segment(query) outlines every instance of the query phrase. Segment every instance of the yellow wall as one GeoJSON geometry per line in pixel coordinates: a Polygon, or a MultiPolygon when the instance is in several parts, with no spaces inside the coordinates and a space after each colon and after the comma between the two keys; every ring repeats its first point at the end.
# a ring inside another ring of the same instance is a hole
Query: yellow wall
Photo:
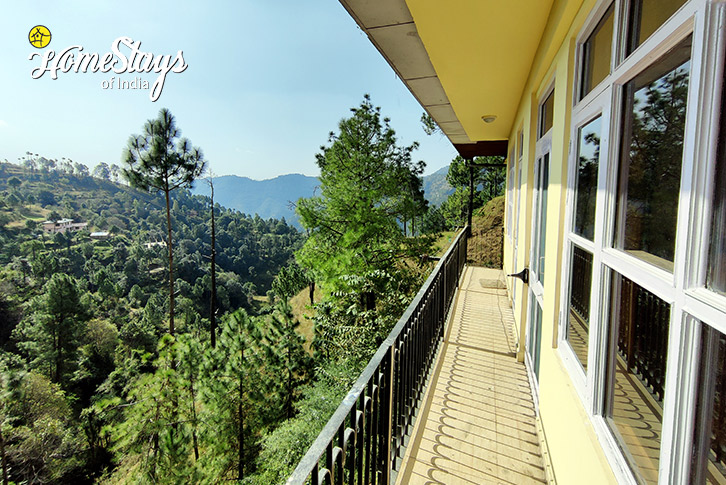
{"type": "MultiPolygon", "coordinates": [[[[557,347],[560,294],[563,276],[562,271],[568,162],[567,164],[575,62],[575,39],[596,1],[589,0],[567,21],[572,12],[561,2],[556,2],[521,100],[509,138],[516,141],[519,126],[524,126],[524,149],[520,207],[519,244],[516,268],[512,268],[513,260],[512,245],[507,242],[505,249],[505,267],[507,271],[518,270],[529,264],[530,241],[532,233],[532,183],[535,155],[537,110],[541,97],[554,81],[555,91],[555,104],[548,195],[543,320],[539,383],[539,411],[556,478],[559,483],[617,483],[596,436],[587,413],[567,371],[564,367],[557,347]]],[[[517,281],[517,296],[514,307],[521,335],[525,335],[527,316],[527,288],[517,281]]],[[[524,342],[522,337],[519,353],[523,356],[524,342]]]]}

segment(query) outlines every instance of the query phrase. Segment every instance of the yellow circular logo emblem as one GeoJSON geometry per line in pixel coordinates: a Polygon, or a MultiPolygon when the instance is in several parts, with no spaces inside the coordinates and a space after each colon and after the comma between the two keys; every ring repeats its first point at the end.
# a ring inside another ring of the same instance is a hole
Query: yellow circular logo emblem
{"type": "Polygon", "coordinates": [[[37,25],[32,28],[29,33],[28,37],[30,44],[39,49],[46,47],[50,43],[51,39],[51,33],[48,28],[42,25],[37,25]]]}

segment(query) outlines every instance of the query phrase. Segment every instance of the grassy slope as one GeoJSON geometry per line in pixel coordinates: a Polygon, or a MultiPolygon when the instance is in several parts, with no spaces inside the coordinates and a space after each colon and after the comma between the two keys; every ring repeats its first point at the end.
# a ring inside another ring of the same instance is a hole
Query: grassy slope
{"type": "Polygon", "coordinates": [[[469,241],[467,259],[469,264],[491,268],[502,269],[504,201],[504,195],[493,199],[475,213],[472,222],[472,237],[469,241]]]}
{"type": "Polygon", "coordinates": [[[437,240],[434,244],[435,255],[438,257],[442,257],[451,245],[455,236],[457,233],[457,231],[446,231],[442,232],[437,240]]]}
{"type": "MultiPolygon", "coordinates": [[[[316,311],[310,306],[309,293],[309,289],[306,287],[288,301],[292,308],[293,316],[299,323],[297,330],[298,333],[305,337],[306,341],[305,348],[309,352],[314,333],[312,318],[316,311]]],[[[322,298],[322,293],[318,285],[316,286],[314,296],[315,302],[319,302],[322,298]]]]}

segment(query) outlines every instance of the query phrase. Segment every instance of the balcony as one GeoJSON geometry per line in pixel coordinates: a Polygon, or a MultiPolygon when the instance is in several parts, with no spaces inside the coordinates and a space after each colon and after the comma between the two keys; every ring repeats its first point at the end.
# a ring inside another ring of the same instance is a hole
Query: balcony
{"type": "Polygon", "coordinates": [[[289,479],[288,484],[461,483],[542,483],[546,481],[545,466],[540,449],[533,401],[524,364],[517,362],[513,315],[503,285],[501,271],[465,266],[467,240],[462,231],[325,427],[289,479]]]}
{"type": "Polygon", "coordinates": [[[505,291],[495,286],[502,272],[467,266],[462,276],[455,304],[448,322],[442,348],[414,430],[397,478],[397,483],[512,483],[521,484],[545,482],[544,464],[537,435],[534,406],[524,363],[516,362],[516,346],[513,333],[514,320],[505,291]]]}

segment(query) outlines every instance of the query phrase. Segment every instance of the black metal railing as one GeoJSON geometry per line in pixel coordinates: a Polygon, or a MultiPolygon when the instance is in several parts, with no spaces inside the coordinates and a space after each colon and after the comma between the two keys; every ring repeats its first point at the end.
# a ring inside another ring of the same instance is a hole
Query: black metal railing
{"type": "Polygon", "coordinates": [[[390,484],[392,472],[400,466],[405,440],[411,429],[415,413],[424,390],[426,379],[443,336],[445,320],[454,297],[466,259],[467,250],[466,227],[459,234],[389,335],[377,351],[345,398],[287,481],[288,484],[390,484]]]}
{"type": "Polygon", "coordinates": [[[626,278],[622,278],[620,320],[618,340],[618,350],[626,363],[628,371],[638,376],[645,387],[649,389],[659,403],[663,402],[666,368],[666,362],[670,315],[670,305],[645,289],[626,278]]]}
{"type": "Polygon", "coordinates": [[[718,469],[722,474],[726,469],[726,336],[720,333],[718,335],[718,354],[716,370],[712,419],[712,438],[711,443],[712,457],[712,461],[718,465],[718,469]]]}
{"type": "Polygon", "coordinates": [[[590,303],[592,276],[593,258],[592,254],[574,245],[572,256],[571,285],[571,295],[570,299],[571,307],[586,324],[589,323],[590,303]]]}

